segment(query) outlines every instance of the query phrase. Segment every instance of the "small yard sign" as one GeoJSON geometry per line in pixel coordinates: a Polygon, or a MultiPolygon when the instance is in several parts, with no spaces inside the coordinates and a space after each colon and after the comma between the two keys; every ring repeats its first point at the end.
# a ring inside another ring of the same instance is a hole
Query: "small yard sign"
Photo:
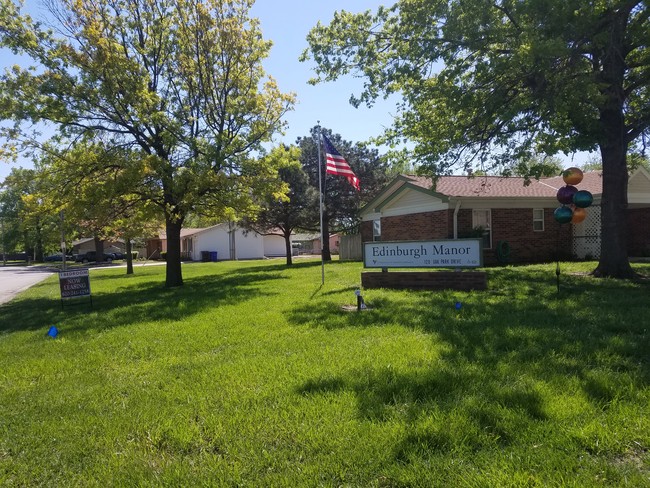
{"type": "Polygon", "coordinates": [[[89,270],[86,268],[67,271],[62,271],[59,273],[59,277],[61,296],[62,299],[79,297],[91,295],[89,277],[89,270]]]}
{"type": "Polygon", "coordinates": [[[368,268],[419,268],[424,267],[473,268],[482,266],[482,239],[457,239],[455,240],[413,241],[370,242],[364,243],[364,266],[368,268]]]}

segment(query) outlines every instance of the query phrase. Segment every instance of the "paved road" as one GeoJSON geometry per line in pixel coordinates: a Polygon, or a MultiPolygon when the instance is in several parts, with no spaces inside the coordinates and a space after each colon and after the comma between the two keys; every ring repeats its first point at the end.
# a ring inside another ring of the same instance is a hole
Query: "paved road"
{"type": "Polygon", "coordinates": [[[0,304],[10,301],[14,297],[21,292],[38,283],[54,273],[51,269],[40,267],[14,266],[1,266],[0,262],[0,304]]]}

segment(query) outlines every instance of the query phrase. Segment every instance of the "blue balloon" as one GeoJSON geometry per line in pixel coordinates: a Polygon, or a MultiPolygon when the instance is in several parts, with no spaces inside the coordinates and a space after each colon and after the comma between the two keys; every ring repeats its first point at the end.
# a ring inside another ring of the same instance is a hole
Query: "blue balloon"
{"type": "Polygon", "coordinates": [[[462,305],[461,306],[461,301],[460,303],[459,301],[455,303],[455,306],[456,310],[460,310],[462,305]]]}
{"type": "Polygon", "coordinates": [[[573,214],[573,212],[571,208],[564,206],[562,206],[557,208],[554,212],[554,217],[557,222],[561,224],[567,223],[571,221],[573,214]]]}
{"type": "Polygon", "coordinates": [[[589,207],[593,202],[593,195],[589,191],[585,190],[580,190],[574,194],[572,198],[574,203],[576,207],[585,208],[589,207]]]}

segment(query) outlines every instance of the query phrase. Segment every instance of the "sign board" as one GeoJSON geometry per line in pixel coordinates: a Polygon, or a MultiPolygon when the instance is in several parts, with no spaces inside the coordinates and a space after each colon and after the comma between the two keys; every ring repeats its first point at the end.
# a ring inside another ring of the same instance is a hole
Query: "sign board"
{"type": "Polygon", "coordinates": [[[91,292],[90,291],[89,270],[86,268],[67,271],[62,271],[59,273],[59,277],[61,296],[62,299],[67,298],[71,298],[85,296],[90,296],[91,292]]]}
{"type": "Polygon", "coordinates": [[[365,242],[364,247],[364,266],[368,268],[419,268],[423,267],[430,268],[440,267],[451,268],[473,268],[482,266],[482,239],[456,239],[454,240],[417,241],[365,242]]]}

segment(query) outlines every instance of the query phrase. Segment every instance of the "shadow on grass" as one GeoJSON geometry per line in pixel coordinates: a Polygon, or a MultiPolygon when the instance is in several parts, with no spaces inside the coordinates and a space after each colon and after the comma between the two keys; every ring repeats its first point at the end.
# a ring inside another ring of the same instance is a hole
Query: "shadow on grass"
{"type": "Polygon", "coordinates": [[[577,388],[589,399],[594,409],[601,410],[614,401],[634,401],[635,393],[650,385],[650,327],[645,319],[650,316],[647,286],[613,280],[599,280],[586,276],[566,275],[558,295],[553,279],[543,272],[527,274],[524,280],[518,278],[515,269],[490,272],[491,290],[484,292],[389,292],[367,290],[365,294],[372,311],[344,313],[336,303],[326,302],[291,311],[289,319],[293,324],[333,330],[341,328],[395,325],[430,334],[433,342],[444,347],[439,359],[431,366],[400,373],[389,367],[345,372],[338,376],[310,379],[298,388],[298,393],[307,396],[348,391],[355,393],[360,418],[382,421],[397,417],[407,420],[407,433],[395,450],[395,458],[401,461],[427,456],[436,451],[473,451],[511,444],[536,422],[549,417],[540,385],[550,385],[555,393],[577,388]],[[445,421],[424,425],[416,420],[428,415],[445,421]]]}
{"type": "MultiPolygon", "coordinates": [[[[133,275],[134,282],[110,291],[92,292],[92,309],[88,297],[65,301],[63,306],[60,299],[27,298],[10,302],[1,307],[0,332],[41,329],[50,325],[65,322],[67,330],[102,330],[127,325],[140,321],[181,321],[210,307],[239,304],[255,297],[274,294],[264,284],[270,281],[289,279],[280,273],[278,266],[243,269],[237,271],[189,277],[184,280],[184,286],[172,289],[166,288],[158,281],[143,281],[141,276],[133,275]]],[[[91,277],[91,290],[110,287],[112,282],[118,280],[123,281],[124,275],[95,275],[91,277]]],[[[53,285],[38,284],[49,287],[53,285]]]]}

